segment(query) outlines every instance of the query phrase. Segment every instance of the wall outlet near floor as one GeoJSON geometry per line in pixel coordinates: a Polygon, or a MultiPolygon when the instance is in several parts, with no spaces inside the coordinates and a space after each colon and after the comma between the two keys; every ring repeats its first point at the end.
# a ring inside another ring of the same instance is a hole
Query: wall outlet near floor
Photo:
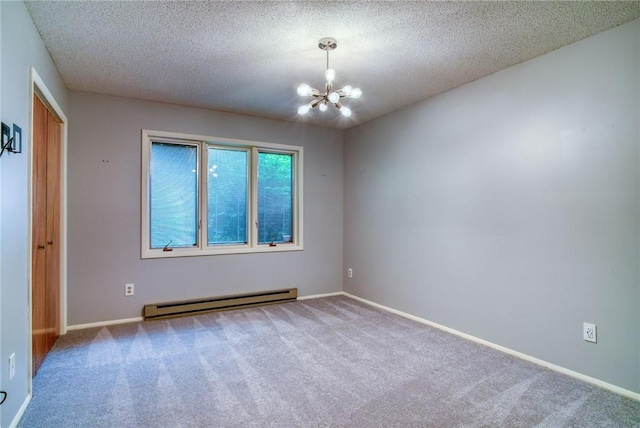
{"type": "Polygon", "coordinates": [[[587,323],[583,323],[583,339],[586,341],[590,342],[597,343],[597,333],[596,326],[595,324],[587,323]]]}
{"type": "Polygon", "coordinates": [[[125,284],[125,296],[133,296],[134,294],[134,284],[132,283],[130,284],[125,284]]]}
{"type": "Polygon", "coordinates": [[[12,353],[9,358],[9,380],[13,379],[13,378],[15,375],[15,353],[12,353]]]}
{"type": "Polygon", "coordinates": [[[347,273],[348,278],[353,278],[353,270],[352,268],[348,268],[347,273]]]}

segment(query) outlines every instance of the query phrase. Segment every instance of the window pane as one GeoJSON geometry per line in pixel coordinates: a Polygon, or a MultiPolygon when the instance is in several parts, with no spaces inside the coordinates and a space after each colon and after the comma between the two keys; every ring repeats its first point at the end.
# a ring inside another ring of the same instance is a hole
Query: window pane
{"type": "Polygon", "coordinates": [[[293,155],[289,154],[266,153],[260,152],[258,160],[258,206],[259,236],[258,240],[260,244],[271,243],[292,242],[292,208],[293,200],[292,196],[293,184],[293,155]]]}
{"type": "Polygon", "coordinates": [[[243,150],[234,150],[214,148],[208,148],[208,245],[243,244],[248,243],[247,234],[247,212],[248,152],[243,150]]]}
{"type": "Polygon", "coordinates": [[[171,247],[189,247],[197,245],[197,223],[198,219],[197,210],[197,146],[162,143],[153,142],[151,150],[150,186],[150,209],[151,248],[161,248],[167,245],[171,247]]]}

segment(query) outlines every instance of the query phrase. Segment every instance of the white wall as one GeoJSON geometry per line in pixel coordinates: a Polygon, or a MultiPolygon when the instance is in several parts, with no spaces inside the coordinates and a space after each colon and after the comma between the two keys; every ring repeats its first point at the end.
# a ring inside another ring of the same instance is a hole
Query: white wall
{"type": "Polygon", "coordinates": [[[141,316],[143,304],[297,286],[301,296],[342,290],[343,165],[342,131],[200,109],[78,92],[70,92],[70,105],[68,191],[68,321],[72,325],[141,316]],[[141,129],[160,130],[304,146],[304,251],[261,254],[224,255],[140,260],[140,211],[141,129]],[[135,296],[124,297],[124,283],[135,283],[135,296]]]}
{"type": "Polygon", "coordinates": [[[344,278],[345,291],[640,393],[640,33],[640,19],[627,24],[466,85],[387,116],[348,130],[345,135],[345,202],[344,267],[354,268],[354,279],[344,278]],[[582,322],[598,324],[598,344],[582,341],[582,322]]]}
{"type": "Polygon", "coordinates": [[[1,313],[0,358],[0,389],[8,392],[7,400],[2,406],[0,425],[8,427],[27,398],[30,374],[28,353],[31,337],[29,328],[28,291],[30,242],[29,237],[29,194],[31,149],[30,144],[30,66],[34,67],[49,89],[62,109],[66,111],[66,89],[51,60],[22,2],[0,2],[1,14],[1,74],[2,84],[1,103],[2,121],[12,126],[14,122],[22,128],[22,154],[4,154],[1,159],[0,206],[2,213],[0,224],[1,243],[0,254],[1,313]],[[16,352],[16,376],[9,382],[7,369],[9,355],[16,352]]]}

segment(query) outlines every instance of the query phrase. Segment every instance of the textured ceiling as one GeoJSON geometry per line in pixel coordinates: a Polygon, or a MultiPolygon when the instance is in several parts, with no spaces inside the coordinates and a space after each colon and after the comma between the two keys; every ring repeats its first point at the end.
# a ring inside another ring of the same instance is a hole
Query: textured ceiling
{"type": "Polygon", "coordinates": [[[622,2],[306,2],[148,2],[72,2],[51,1],[25,3],[68,89],[73,89],[280,119],[306,122],[329,127],[346,128],[366,121],[629,21],[640,16],[640,1],[622,2]],[[326,54],[317,47],[318,40],[327,36],[337,38],[338,48],[330,54],[330,66],[336,70],[336,86],[350,84],[363,90],[362,99],[344,101],[354,110],[351,118],[343,118],[334,107],[323,113],[315,109],[303,117],[297,116],[297,107],[305,101],[295,93],[297,86],[304,82],[319,88],[323,85],[326,54]]]}

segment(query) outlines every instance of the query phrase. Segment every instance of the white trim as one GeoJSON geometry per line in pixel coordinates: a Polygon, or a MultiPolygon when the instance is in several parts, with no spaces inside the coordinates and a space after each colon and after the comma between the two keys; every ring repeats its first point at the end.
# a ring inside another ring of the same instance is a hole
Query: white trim
{"type": "Polygon", "coordinates": [[[86,329],[90,328],[101,327],[120,324],[138,322],[145,320],[143,317],[133,317],[135,318],[130,318],[113,320],[82,324],[72,325],[68,326],[67,329],[69,331],[86,329]]]}
{"type": "Polygon", "coordinates": [[[389,312],[433,327],[466,339],[489,347],[524,360],[586,382],[618,394],[640,402],[640,394],[606,382],[563,367],[496,344],[459,331],[431,321],[391,308],[385,306],[345,292],[344,295],[364,303],[389,312]]]}
{"type": "Polygon", "coordinates": [[[305,300],[321,298],[327,297],[338,296],[344,296],[353,297],[342,291],[338,291],[340,292],[334,292],[319,294],[303,296],[299,296],[296,300],[305,300]]]}
{"type": "Polygon", "coordinates": [[[257,200],[258,190],[258,182],[257,178],[258,168],[258,150],[255,146],[250,149],[250,162],[248,174],[249,180],[249,187],[250,191],[248,196],[249,202],[248,216],[249,228],[246,230],[249,231],[249,238],[248,242],[249,248],[258,248],[259,237],[258,208],[257,200]]]}
{"type": "Polygon", "coordinates": [[[226,246],[219,249],[211,247],[202,250],[198,249],[184,248],[173,248],[171,252],[161,252],[161,250],[149,250],[140,258],[147,259],[182,257],[206,256],[215,255],[247,254],[262,253],[273,253],[278,252],[301,251],[303,250],[302,246],[287,243],[283,243],[273,247],[269,247],[264,245],[253,247],[246,246],[240,247],[231,246],[227,247],[226,246]]]}
{"type": "Polygon", "coordinates": [[[14,418],[8,427],[12,428],[16,428],[21,419],[25,412],[32,398],[31,393],[28,393],[23,403],[14,417],[14,418]]]}

